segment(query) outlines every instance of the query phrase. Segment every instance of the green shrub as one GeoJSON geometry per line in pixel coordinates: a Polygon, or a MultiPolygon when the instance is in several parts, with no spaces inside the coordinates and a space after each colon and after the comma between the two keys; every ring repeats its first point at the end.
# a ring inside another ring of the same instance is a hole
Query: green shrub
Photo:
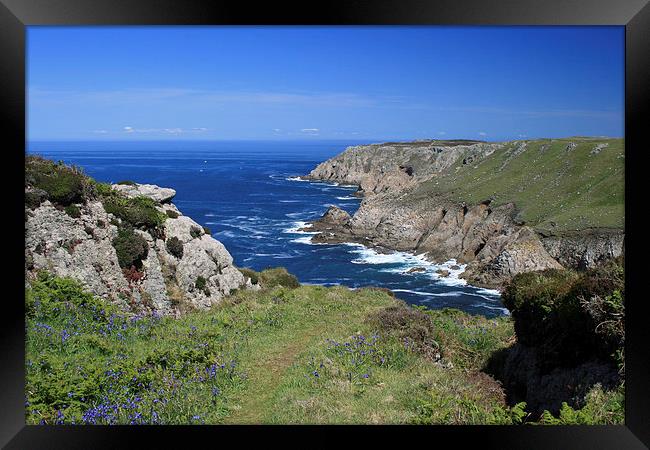
{"type": "Polygon", "coordinates": [[[266,269],[259,273],[259,280],[261,285],[265,288],[270,288],[276,286],[281,286],[289,288],[296,288],[300,286],[298,279],[293,275],[287,272],[286,268],[280,267],[272,268],[266,269]]]}
{"type": "Polygon", "coordinates": [[[198,238],[202,233],[202,229],[199,227],[195,226],[191,226],[190,230],[190,234],[192,238],[198,238]]]}
{"type": "Polygon", "coordinates": [[[253,285],[255,285],[259,283],[259,273],[251,269],[247,268],[239,268],[238,270],[246,277],[250,278],[253,285]]]}
{"type": "Polygon", "coordinates": [[[195,285],[196,289],[203,291],[206,296],[210,296],[212,294],[207,286],[207,280],[202,276],[198,276],[195,282],[195,285]]]}
{"type": "Polygon", "coordinates": [[[148,253],[148,245],[146,240],[140,235],[135,233],[133,229],[129,227],[122,227],[118,229],[118,235],[112,242],[117,254],[119,264],[121,268],[129,268],[132,266],[139,268],[142,266],[142,260],[146,258],[148,253]]]}
{"type": "Polygon", "coordinates": [[[103,198],[103,204],[106,211],[125,221],[135,227],[141,227],[145,229],[151,229],[159,227],[162,225],[167,216],[156,209],[156,202],[148,197],[141,196],[129,198],[113,193],[113,194],[103,198]]]}
{"type": "Polygon", "coordinates": [[[67,206],[66,205],[65,210],[66,214],[73,218],[77,218],[81,217],[81,213],[80,209],[77,205],[71,204],[67,206]]]}
{"type": "Polygon", "coordinates": [[[504,290],[502,297],[505,306],[511,311],[518,340],[523,345],[537,348],[546,368],[562,365],[574,365],[593,357],[612,357],[618,348],[622,348],[624,333],[623,321],[624,313],[624,277],[622,265],[615,262],[580,273],[567,270],[550,270],[520,274],[514,277],[504,290]]]}
{"type": "Polygon", "coordinates": [[[196,288],[201,290],[205,288],[206,286],[207,281],[206,280],[203,276],[198,276],[195,282],[195,286],[196,288]]]}
{"type": "Polygon", "coordinates": [[[138,184],[133,181],[129,180],[122,180],[124,181],[119,181],[115,184],[121,185],[125,185],[134,186],[138,184]]]}
{"type": "Polygon", "coordinates": [[[180,215],[176,212],[172,210],[166,210],[166,214],[168,218],[178,218],[179,216],[180,215]]]}
{"type": "Polygon", "coordinates": [[[166,244],[167,251],[174,256],[180,259],[183,255],[184,250],[183,247],[183,243],[176,237],[174,236],[167,239],[166,244]]]}
{"type": "Polygon", "coordinates": [[[205,234],[210,235],[212,234],[210,228],[206,226],[203,226],[203,230],[205,234]]]}
{"type": "Polygon", "coordinates": [[[57,163],[46,159],[34,156],[26,157],[25,176],[25,184],[41,190],[47,193],[48,199],[53,202],[64,206],[74,203],[83,203],[86,199],[91,184],[90,179],[83,174],[79,168],[67,166],[61,162],[57,163]]]}

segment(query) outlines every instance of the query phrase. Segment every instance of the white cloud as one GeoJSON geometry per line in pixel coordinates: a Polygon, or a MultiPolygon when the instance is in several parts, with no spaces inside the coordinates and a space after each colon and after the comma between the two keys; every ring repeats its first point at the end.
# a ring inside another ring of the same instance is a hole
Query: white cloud
{"type": "Polygon", "coordinates": [[[305,128],[301,129],[301,132],[306,133],[318,133],[319,131],[319,129],[317,128],[305,128]]]}
{"type": "Polygon", "coordinates": [[[132,127],[128,126],[126,126],[123,128],[124,132],[129,133],[133,133],[135,131],[132,127]]]}
{"type": "Polygon", "coordinates": [[[100,134],[106,134],[109,132],[106,130],[101,129],[99,130],[93,130],[93,133],[100,134]]]}
{"type": "Polygon", "coordinates": [[[487,136],[487,133],[482,131],[477,133],[481,136],[487,136]]]}
{"type": "Polygon", "coordinates": [[[444,131],[440,131],[439,133],[438,131],[438,135],[444,135],[448,134],[444,131]]]}

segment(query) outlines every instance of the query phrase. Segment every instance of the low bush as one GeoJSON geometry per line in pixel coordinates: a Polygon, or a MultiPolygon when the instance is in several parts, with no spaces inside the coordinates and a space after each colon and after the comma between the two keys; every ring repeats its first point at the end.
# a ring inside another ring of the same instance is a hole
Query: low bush
{"type": "Polygon", "coordinates": [[[431,318],[423,312],[409,307],[405,304],[400,303],[380,310],[368,317],[367,322],[382,335],[385,334],[397,337],[407,345],[417,351],[423,354],[433,360],[438,359],[435,355],[437,354],[439,345],[434,338],[434,327],[431,318]]]}
{"type": "Polygon", "coordinates": [[[166,210],[166,214],[168,218],[178,218],[179,216],[180,215],[176,212],[172,210],[166,210]]]}
{"type": "Polygon", "coordinates": [[[129,180],[122,180],[124,181],[119,181],[115,184],[121,185],[125,185],[134,186],[138,184],[133,181],[129,180]]]}
{"type": "Polygon", "coordinates": [[[212,234],[210,228],[206,226],[203,226],[203,230],[205,234],[210,235],[212,234]]]}
{"type": "Polygon", "coordinates": [[[174,256],[180,259],[183,255],[184,250],[183,249],[183,243],[176,237],[174,236],[167,239],[166,244],[167,251],[174,256]]]}
{"type": "Polygon", "coordinates": [[[125,221],[134,227],[144,228],[148,230],[160,227],[168,216],[157,210],[155,201],[147,197],[141,196],[129,198],[114,193],[103,198],[103,204],[106,211],[125,221]]]}
{"type": "Polygon", "coordinates": [[[205,278],[202,276],[198,276],[195,282],[195,287],[200,290],[203,290],[206,286],[207,282],[205,278]]]}
{"type": "Polygon", "coordinates": [[[259,283],[265,288],[270,288],[276,286],[281,286],[289,288],[296,288],[300,286],[298,279],[293,275],[288,272],[285,268],[281,267],[273,268],[266,269],[259,273],[259,283]]]}
{"type": "Polygon", "coordinates": [[[125,268],[129,269],[132,265],[139,269],[142,265],[142,260],[146,258],[148,253],[148,244],[146,240],[129,227],[122,227],[118,229],[118,235],[112,242],[117,254],[118,262],[121,268],[125,268]]]}
{"type": "MultiPolygon", "coordinates": [[[[56,162],[35,156],[30,156],[26,158],[25,173],[25,181],[26,185],[40,190],[46,193],[48,199],[54,203],[65,206],[75,203],[83,203],[89,195],[91,184],[90,179],[84,175],[79,168],[72,166],[68,166],[60,162],[56,162]]],[[[34,203],[33,197],[30,201],[34,203]]]]}

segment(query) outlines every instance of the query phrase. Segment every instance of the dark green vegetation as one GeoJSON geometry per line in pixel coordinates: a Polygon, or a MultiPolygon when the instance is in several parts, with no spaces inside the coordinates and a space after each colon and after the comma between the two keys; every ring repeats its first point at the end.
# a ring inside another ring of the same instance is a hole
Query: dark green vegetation
{"type": "Polygon", "coordinates": [[[156,202],[150,198],[144,197],[127,198],[111,190],[111,194],[106,195],[102,198],[102,202],[106,211],[113,214],[120,219],[132,226],[148,230],[156,229],[162,225],[167,216],[156,209],[156,202]]]}
{"type": "Polygon", "coordinates": [[[26,200],[29,206],[36,207],[45,200],[49,200],[53,203],[63,206],[67,206],[73,203],[79,203],[92,194],[92,180],[84,175],[80,169],[76,167],[34,156],[26,157],[25,176],[25,183],[33,188],[26,200]]]}
{"type": "Polygon", "coordinates": [[[276,286],[280,286],[290,288],[296,288],[300,286],[298,279],[293,275],[288,272],[284,267],[277,267],[275,268],[268,268],[261,272],[257,272],[247,268],[239,268],[239,271],[246,277],[250,277],[252,285],[259,285],[265,288],[271,288],[276,286]]]}
{"type": "Polygon", "coordinates": [[[145,239],[134,231],[133,228],[127,227],[120,227],[118,230],[118,234],[112,243],[116,251],[118,262],[121,268],[130,268],[131,266],[142,267],[142,260],[146,258],[148,253],[148,245],[145,239]]]}
{"type": "MultiPolygon", "coordinates": [[[[164,424],[235,423],[393,423],[514,424],[532,420],[522,404],[507,406],[501,386],[481,370],[493,354],[509,347],[515,339],[510,318],[489,319],[448,309],[435,311],[409,308],[380,288],[351,290],[344,287],[296,286],[283,268],[257,272],[242,270],[255,276],[264,288],[260,291],[238,291],[212,310],[191,312],[180,318],[126,315],[83,291],[75,281],[40,274],[27,291],[27,368],[26,410],[28,423],[164,424]]],[[[585,406],[577,411],[565,405],[558,417],[546,412],[540,423],[621,423],[623,391],[605,392],[597,386],[589,392],[585,406]]]]}
{"type": "Polygon", "coordinates": [[[566,270],[551,270],[517,274],[502,294],[504,305],[511,311],[518,340],[523,345],[536,348],[543,362],[549,367],[574,365],[592,358],[607,359],[622,365],[625,334],[624,325],[625,297],[624,272],[622,261],[612,261],[604,265],[579,273],[566,270]]]}
{"type": "Polygon", "coordinates": [[[178,258],[182,258],[184,250],[182,241],[174,236],[167,239],[166,244],[167,251],[174,256],[178,258]]]}
{"type": "Polygon", "coordinates": [[[167,210],[166,213],[167,217],[172,218],[178,218],[179,216],[180,215],[176,212],[172,210],[167,210]]]}
{"type": "Polygon", "coordinates": [[[514,202],[519,210],[518,219],[534,227],[539,231],[551,233],[595,227],[608,228],[622,228],[624,223],[624,143],[623,139],[577,138],[529,140],[522,149],[521,142],[511,142],[484,159],[470,162],[461,160],[444,173],[420,185],[414,194],[415,198],[436,193],[446,195],[455,200],[475,204],[491,198],[494,206],[514,202]],[[606,143],[606,147],[598,149],[598,143],[606,143]]]}

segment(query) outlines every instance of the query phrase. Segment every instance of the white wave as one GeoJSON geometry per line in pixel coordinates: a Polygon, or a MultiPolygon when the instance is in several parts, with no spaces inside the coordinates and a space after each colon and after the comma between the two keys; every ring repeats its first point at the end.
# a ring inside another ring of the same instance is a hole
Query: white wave
{"type": "Polygon", "coordinates": [[[403,274],[416,276],[419,274],[423,274],[431,278],[442,285],[453,287],[467,285],[467,281],[459,277],[466,269],[466,264],[458,264],[455,259],[450,260],[440,264],[434,263],[426,259],[426,253],[420,254],[415,254],[403,252],[380,253],[370,248],[362,246],[350,251],[361,256],[350,262],[357,264],[381,264],[389,266],[379,270],[385,272],[399,273],[403,274]],[[448,274],[445,278],[438,273],[438,270],[446,270],[448,274]],[[408,272],[415,267],[425,269],[422,271],[408,272]]]}
{"type": "Polygon", "coordinates": [[[314,225],[308,223],[304,221],[297,221],[295,222],[294,222],[292,227],[283,230],[283,233],[294,234],[310,234],[308,235],[318,234],[318,232],[311,232],[300,230],[303,228],[310,228],[314,225]]]}
{"type": "Polygon", "coordinates": [[[286,213],[285,216],[291,218],[295,218],[297,217],[311,215],[307,212],[296,212],[292,213],[286,213]]]}
{"type": "Polygon", "coordinates": [[[309,180],[307,180],[303,179],[298,176],[294,176],[296,177],[289,177],[285,178],[285,180],[290,181],[296,181],[305,182],[309,182],[309,180]]]}
{"type": "Polygon", "coordinates": [[[306,236],[295,239],[294,239],[289,242],[306,244],[310,245],[312,244],[310,236],[306,236]]]}
{"type": "Polygon", "coordinates": [[[279,200],[279,202],[284,203],[297,203],[301,201],[299,200],[279,200]]]}
{"type": "Polygon", "coordinates": [[[491,296],[500,296],[501,294],[500,290],[494,289],[480,288],[475,291],[479,294],[491,296]]]}
{"type": "Polygon", "coordinates": [[[229,231],[220,231],[213,234],[220,237],[222,236],[232,238],[236,237],[236,236],[233,232],[229,231]]]}
{"type": "Polygon", "coordinates": [[[358,197],[348,196],[343,196],[341,197],[337,196],[336,198],[339,200],[358,200],[358,197]]]}
{"type": "Polygon", "coordinates": [[[455,297],[460,296],[464,293],[455,291],[450,292],[436,293],[429,292],[417,291],[405,289],[392,289],[393,292],[401,292],[413,294],[423,296],[448,296],[455,297]]]}
{"type": "Polygon", "coordinates": [[[213,213],[207,213],[206,212],[205,217],[214,217],[217,216],[213,213]]]}

